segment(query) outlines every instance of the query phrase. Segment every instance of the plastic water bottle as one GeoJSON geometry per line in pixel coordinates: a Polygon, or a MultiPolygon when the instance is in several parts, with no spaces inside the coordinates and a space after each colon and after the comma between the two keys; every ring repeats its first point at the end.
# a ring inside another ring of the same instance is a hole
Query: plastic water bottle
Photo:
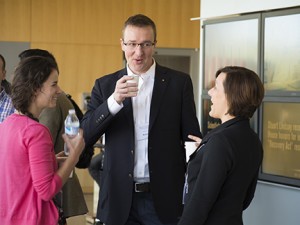
{"type": "MultiPolygon", "coordinates": [[[[66,118],[64,123],[65,127],[65,133],[69,138],[73,138],[77,135],[78,135],[80,125],[79,120],[76,115],[75,110],[76,109],[70,109],[69,112],[68,116],[66,118]]],[[[64,153],[65,155],[69,155],[69,148],[68,150],[67,145],[65,142],[64,147],[64,153]]]]}

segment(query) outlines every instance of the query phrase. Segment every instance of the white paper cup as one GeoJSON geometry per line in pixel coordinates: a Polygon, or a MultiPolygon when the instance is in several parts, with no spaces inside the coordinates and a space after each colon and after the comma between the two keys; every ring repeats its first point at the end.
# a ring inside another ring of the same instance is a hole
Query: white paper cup
{"type": "Polygon", "coordinates": [[[188,163],[190,155],[196,150],[197,146],[196,144],[197,144],[196,142],[192,141],[187,141],[186,143],[185,141],[186,156],[186,160],[188,163]]]}
{"type": "Polygon", "coordinates": [[[129,77],[133,77],[133,79],[131,80],[127,80],[128,83],[137,83],[138,85],[139,81],[139,75],[128,75],[129,77]]]}
{"type": "Polygon", "coordinates": [[[139,83],[139,76],[137,75],[127,75],[134,78],[131,80],[127,80],[127,83],[137,83],[137,87],[139,83]]]}

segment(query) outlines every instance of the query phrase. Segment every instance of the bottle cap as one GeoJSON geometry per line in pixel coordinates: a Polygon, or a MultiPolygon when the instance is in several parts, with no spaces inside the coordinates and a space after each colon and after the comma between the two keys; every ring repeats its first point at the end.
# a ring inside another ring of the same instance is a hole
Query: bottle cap
{"type": "Polygon", "coordinates": [[[69,109],[69,114],[75,114],[75,109],[69,109]]]}

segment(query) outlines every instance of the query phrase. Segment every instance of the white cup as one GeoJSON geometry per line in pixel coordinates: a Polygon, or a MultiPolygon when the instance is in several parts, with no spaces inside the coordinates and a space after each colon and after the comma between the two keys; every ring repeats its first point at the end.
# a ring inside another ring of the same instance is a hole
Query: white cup
{"type": "Polygon", "coordinates": [[[139,83],[139,75],[128,75],[129,77],[133,77],[133,79],[129,80],[127,80],[127,83],[137,83],[137,87],[139,83]]]}
{"type": "Polygon", "coordinates": [[[193,141],[187,141],[185,142],[186,156],[186,160],[188,163],[190,155],[195,151],[197,147],[197,143],[193,141]]]}
{"type": "Polygon", "coordinates": [[[128,83],[137,83],[138,85],[139,81],[139,75],[133,75],[135,74],[131,75],[127,75],[130,77],[134,77],[133,78],[132,80],[127,80],[128,83]]]}

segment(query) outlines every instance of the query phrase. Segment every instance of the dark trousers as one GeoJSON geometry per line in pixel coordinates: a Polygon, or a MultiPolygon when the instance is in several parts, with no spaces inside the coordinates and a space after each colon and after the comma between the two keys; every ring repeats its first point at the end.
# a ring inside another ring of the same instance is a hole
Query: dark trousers
{"type": "Polygon", "coordinates": [[[153,202],[152,196],[150,192],[140,192],[138,193],[133,193],[133,199],[132,206],[131,208],[129,217],[125,225],[175,225],[178,223],[166,224],[161,223],[156,213],[153,202]]]}

